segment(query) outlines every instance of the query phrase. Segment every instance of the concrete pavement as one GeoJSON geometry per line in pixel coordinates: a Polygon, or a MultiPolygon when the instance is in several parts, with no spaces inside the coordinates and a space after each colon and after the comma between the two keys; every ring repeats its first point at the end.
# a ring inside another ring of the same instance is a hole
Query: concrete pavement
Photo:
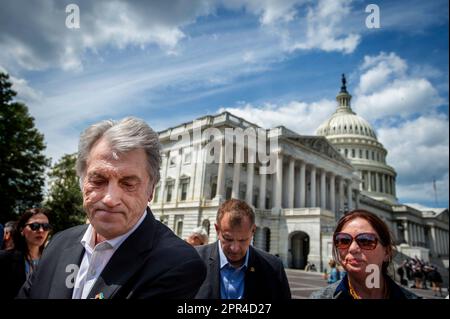
{"type": "MultiPolygon", "coordinates": [[[[323,278],[323,274],[318,272],[307,272],[302,270],[292,269],[286,269],[286,272],[291,290],[292,298],[295,299],[307,299],[312,292],[318,290],[323,287],[328,285],[323,278]]],[[[426,290],[422,289],[406,288],[425,299],[443,299],[440,297],[435,297],[431,289],[426,290]]],[[[448,293],[447,288],[443,288],[443,293],[445,297],[448,293]]]]}

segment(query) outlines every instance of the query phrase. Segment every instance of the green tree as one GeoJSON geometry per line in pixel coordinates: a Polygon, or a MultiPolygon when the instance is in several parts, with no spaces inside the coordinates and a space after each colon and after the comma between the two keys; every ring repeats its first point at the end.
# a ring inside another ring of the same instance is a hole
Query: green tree
{"type": "Polygon", "coordinates": [[[16,92],[11,89],[12,85],[7,74],[0,72],[0,204],[0,222],[4,222],[8,220],[17,218],[17,214],[28,208],[39,206],[42,200],[42,192],[45,180],[44,173],[49,164],[49,159],[47,159],[43,153],[45,149],[44,136],[35,127],[34,118],[30,116],[27,106],[25,104],[15,101],[16,92]]]}
{"type": "Polygon", "coordinates": [[[44,207],[50,210],[51,216],[51,223],[54,228],[54,232],[60,231],[76,225],[83,224],[86,218],[82,204],[82,194],[80,190],[78,178],[76,175],[75,165],[76,161],[76,154],[66,154],[53,166],[49,174],[49,179],[50,187],[48,197],[44,203],[44,207]]]}

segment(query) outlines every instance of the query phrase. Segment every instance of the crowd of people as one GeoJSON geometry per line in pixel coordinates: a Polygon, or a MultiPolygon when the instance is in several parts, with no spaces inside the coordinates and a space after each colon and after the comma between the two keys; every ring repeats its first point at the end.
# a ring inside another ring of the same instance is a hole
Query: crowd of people
{"type": "Polygon", "coordinates": [[[412,282],[411,288],[422,289],[427,289],[431,288],[434,292],[434,296],[443,296],[442,287],[443,280],[441,275],[436,266],[417,257],[413,258],[410,258],[404,261],[397,269],[397,273],[400,279],[400,283],[405,286],[409,286],[409,282],[412,282]]]}
{"type": "MultiPolygon", "coordinates": [[[[292,297],[283,263],[278,256],[270,254],[251,245],[256,229],[254,209],[244,201],[237,199],[221,201],[214,225],[217,236],[216,242],[208,243],[208,234],[204,228],[197,228],[185,241],[178,237],[167,227],[155,218],[149,206],[159,179],[161,156],[158,136],[142,119],[126,118],[120,121],[103,121],[90,126],[80,137],[76,167],[83,196],[83,204],[89,223],[73,227],[53,235],[48,242],[52,227],[49,213],[43,209],[35,208],[25,211],[16,222],[6,222],[0,254],[0,298],[59,299],[145,299],[149,298],[170,299],[208,299],[285,300],[292,297]]],[[[393,238],[386,224],[376,214],[363,210],[352,210],[339,219],[333,235],[333,258],[329,264],[328,286],[311,294],[312,299],[417,299],[416,295],[393,280],[387,272],[395,250],[393,238]],[[368,286],[369,268],[377,270],[378,277],[372,278],[373,285],[368,286]]],[[[423,278],[425,270],[438,283],[436,273],[414,260],[402,266],[409,277],[423,278]]],[[[422,281],[416,280],[416,287],[422,285],[422,281]]]]}

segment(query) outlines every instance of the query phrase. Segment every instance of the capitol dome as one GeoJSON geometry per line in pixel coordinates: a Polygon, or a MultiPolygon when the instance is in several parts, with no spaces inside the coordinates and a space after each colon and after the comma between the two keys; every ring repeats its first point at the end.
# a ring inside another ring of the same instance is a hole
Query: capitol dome
{"type": "Polygon", "coordinates": [[[352,96],[347,92],[345,75],[342,75],[342,84],[341,89],[336,98],[338,103],[337,108],[333,115],[318,128],[316,132],[317,135],[326,137],[330,142],[357,170],[361,180],[360,187],[361,192],[379,200],[385,200],[391,202],[396,202],[395,180],[396,176],[395,170],[390,166],[386,164],[386,159],[387,151],[378,140],[375,131],[369,122],[356,114],[351,107],[351,100],[352,96]]]}

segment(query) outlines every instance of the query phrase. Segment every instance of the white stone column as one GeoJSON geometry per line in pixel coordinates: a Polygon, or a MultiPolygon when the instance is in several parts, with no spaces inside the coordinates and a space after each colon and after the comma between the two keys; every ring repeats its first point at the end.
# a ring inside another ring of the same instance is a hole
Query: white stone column
{"type": "Polygon", "coordinates": [[[199,145],[193,146],[191,148],[191,171],[189,187],[189,192],[188,199],[193,200],[195,195],[195,185],[196,177],[198,166],[202,167],[201,166],[202,161],[197,158],[200,157],[202,153],[201,144],[197,144],[199,145]],[[197,164],[200,163],[200,165],[197,164]]]}
{"type": "Polygon", "coordinates": [[[439,254],[438,253],[438,249],[437,245],[436,236],[435,228],[436,227],[432,226],[430,228],[430,233],[431,237],[430,239],[431,243],[430,247],[433,255],[439,254]]]}
{"type": "Polygon", "coordinates": [[[377,172],[374,173],[375,175],[374,174],[375,178],[375,184],[376,184],[375,186],[376,190],[374,191],[379,192],[380,192],[380,185],[379,180],[380,174],[377,172]]]}
{"type": "Polygon", "coordinates": [[[392,194],[395,198],[396,196],[396,190],[395,177],[393,177],[392,180],[393,190],[393,194],[392,194]]]}
{"type": "Polygon", "coordinates": [[[390,179],[391,178],[390,175],[387,175],[386,178],[386,186],[387,192],[388,194],[392,194],[392,191],[390,179]]]}
{"type": "Polygon", "coordinates": [[[314,166],[311,167],[310,176],[310,206],[312,207],[316,207],[316,167],[314,166]]]}
{"type": "MultiPolygon", "coordinates": [[[[254,163],[248,163],[247,166],[247,182],[246,197],[246,201],[249,205],[253,205],[253,194],[254,174],[254,163]]],[[[257,203],[254,204],[257,205],[257,203]]]]}
{"type": "Polygon", "coordinates": [[[283,172],[283,154],[278,152],[277,157],[277,161],[276,182],[276,189],[274,190],[275,194],[275,203],[274,208],[279,209],[283,208],[282,207],[282,200],[283,172]]]}
{"type": "Polygon", "coordinates": [[[266,182],[267,174],[261,174],[259,175],[260,179],[259,198],[259,208],[262,209],[266,209],[265,204],[266,206],[266,182]]]}
{"type": "Polygon", "coordinates": [[[403,220],[404,234],[404,238],[406,243],[411,246],[410,239],[409,224],[407,220],[405,220],[404,222],[403,220]]]}
{"type": "Polygon", "coordinates": [[[449,235],[448,231],[446,231],[444,232],[445,248],[445,255],[449,255],[449,235]]]}
{"type": "Polygon", "coordinates": [[[419,240],[418,238],[419,246],[422,246],[423,240],[423,229],[421,225],[419,224],[417,225],[418,229],[418,234],[419,240]]]}
{"type": "Polygon", "coordinates": [[[330,209],[334,214],[335,212],[335,206],[336,202],[335,197],[335,176],[332,172],[330,175],[330,209]]]}
{"type": "Polygon", "coordinates": [[[348,209],[349,211],[353,209],[352,198],[352,182],[353,181],[349,180],[347,182],[347,203],[348,209]]]}
{"type": "Polygon", "coordinates": [[[293,169],[295,170],[295,181],[294,200],[294,208],[300,208],[300,190],[301,186],[300,173],[300,168],[295,167],[297,168],[293,169]]]}
{"type": "Polygon", "coordinates": [[[300,165],[300,207],[303,208],[306,206],[306,163],[302,161],[300,165]]]}
{"type": "Polygon", "coordinates": [[[382,181],[382,191],[383,193],[387,193],[386,188],[386,175],[384,174],[381,175],[382,181]]]}
{"type": "Polygon", "coordinates": [[[295,162],[294,158],[291,157],[289,161],[288,176],[288,208],[294,208],[294,197],[295,191],[294,187],[295,187],[294,183],[295,181],[294,176],[295,178],[295,162]]]}
{"type": "Polygon", "coordinates": [[[369,171],[367,171],[368,181],[367,189],[370,193],[372,190],[372,181],[371,172],[369,171]]]}
{"type": "Polygon", "coordinates": [[[320,181],[320,205],[322,209],[326,209],[326,173],[324,169],[321,170],[320,181]]]}
{"type": "Polygon", "coordinates": [[[169,159],[169,155],[168,152],[163,152],[162,155],[162,173],[160,177],[161,182],[160,185],[161,185],[158,196],[158,202],[162,203],[161,204],[165,201],[164,196],[165,189],[167,176],[167,171],[169,159]]]}
{"type": "Polygon", "coordinates": [[[241,163],[236,162],[234,163],[233,176],[232,193],[231,197],[237,199],[239,199],[239,194],[240,176],[240,171],[241,163]]]}
{"type": "Polygon", "coordinates": [[[417,224],[414,223],[413,225],[413,229],[414,239],[415,245],[413,246],[417,246],[418,238],[417,224]]]}
{"type": "Polygon", "coordinates": [[[363,191],[363,175],[362,171],[359,171],[359,175],[360,179],[359,188],[360,191],[363,191]]]}
{"type": "Polygon", "coordinates": [[[224,142],[222,139],[221,143],[219,160],[218,169],[217,188],[216,197],[220,199],[221,200],[225,199],[225,191],[226,173],[225,152],[224,142]]]}
{"type": "Polygon", "coordinates": [[[339,210],[342,212],[344,209],[344,179],[345,178],[341,177],[339,179],[339,210]]]}
{"type": "MultiPolygon", "coordinates": [[[[178,151],[177,170],[176,168],[177,174],[175,184],[174,194],[176,195],[174,197],[176,204],[179,200],[179,189],[181,173],[182,155],[182,150],[181,147],[178,151]]],[[[173,202],[173,199],[172,200],[173,202]]]]}
{"type": "Polygon", "coordinates": [[[442,248],[441,236],[440,229],[438,228],[435,229],[436,235],[436,240],[437,252],[438,254],[442,254],[443,249],[442,248]]]}
{"type": "Polygon", "coordinates": [[[425,230],[424,226],[421,226],[421,241],[424,246],[426,246],[425,230]]]}

